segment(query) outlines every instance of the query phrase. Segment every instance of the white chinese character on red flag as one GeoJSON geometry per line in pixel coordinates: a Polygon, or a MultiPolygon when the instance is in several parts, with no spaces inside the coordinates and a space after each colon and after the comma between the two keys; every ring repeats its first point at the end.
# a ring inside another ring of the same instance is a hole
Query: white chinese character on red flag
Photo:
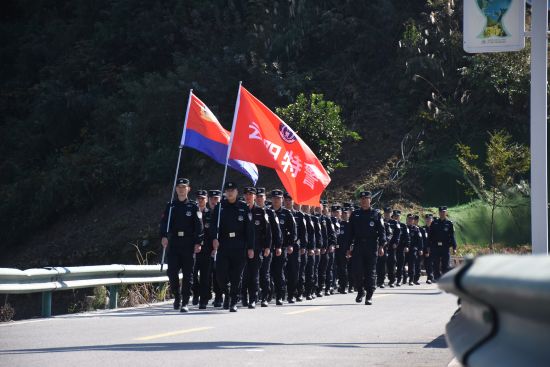
{"type": "Polygon", "coordinates": [[[300,157],[296,155],[294,155],[292,151],[287,151],[284,156],[283,160],[281,164],[283,168],[283,172],[286,173],[288,168],[290,170],[291,175],[294,179],[300,171],[302,167],[302,163],[300,157]]]}
{"type": "Polygon", "coordinates": [[[313,169],[311,165],[307,164],[306,163],[305,172],[305,177],[303,183],[308,186],[313,190],[316,182],[320,181],[317,177],[315,170],[313,169]]]}

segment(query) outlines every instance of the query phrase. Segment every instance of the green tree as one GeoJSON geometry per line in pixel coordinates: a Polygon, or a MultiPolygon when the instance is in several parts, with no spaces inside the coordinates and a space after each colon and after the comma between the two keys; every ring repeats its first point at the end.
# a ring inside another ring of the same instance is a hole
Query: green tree
{"type": "Polygon", "coordinates": [[[350,140],[357,141],[361,139],[357,133],[346,128],[341,117],[341,109],[338,105],[331,101],[325,101],[323,95],[312,93],[308,98],[302,93],[297,96],[296,101],[283,108],[277,108],[276,112],[308,145],[320,160],[329,173],[333,171],[337,168],[345,167],[344,163],[340,161],[339,156],[341,152],[343,143],[350,140]]]}
{"type": "Polygon", "coordinates": [[[524,174],[529,171],[530,165],[530,156],[528,147],[524,145],[513,142],[510,134],[503,130],[489,134],[489,140],[486,144],[486,158],[483,165],[479,165],[478,161],[479,156],[471,151],[471,147],[461,144],[457,144],[458,153],[457,158],[464,174],[465,179],[470,187],[478,196],[482,200],[489,204],[491,208],[490,249],[494,243],[494,215],[496,208],[501,207],[507,197],[507,194],[515,182],[524,174]]]}

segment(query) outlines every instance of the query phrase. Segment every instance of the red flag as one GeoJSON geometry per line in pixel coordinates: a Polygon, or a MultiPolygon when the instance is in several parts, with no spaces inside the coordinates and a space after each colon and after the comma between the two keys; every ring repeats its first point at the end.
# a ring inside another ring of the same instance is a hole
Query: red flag
{"type": "Polygon", "coordinates": [[[297,203],[318,206],[321,194],[331,181],[330,177],[320,162],[312,151],[290,127],[241,85],[239,93],[239,99],[230,158],[243,160],[276,169],[279,176],[285,188],[297,203]]]}

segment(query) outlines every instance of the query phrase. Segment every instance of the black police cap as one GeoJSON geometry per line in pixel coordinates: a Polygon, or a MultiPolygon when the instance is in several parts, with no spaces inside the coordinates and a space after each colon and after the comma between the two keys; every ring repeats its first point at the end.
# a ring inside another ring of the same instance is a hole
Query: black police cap
{"type": "Polygon", "coordinates": [[[399,216],[401,215],[401,211],[399,210],[393,210],[393,214],[391,215],[395,216],[399,216]]]}
{"type": "Polygon", "coordinates": [[[207,197],[207,191],[205,190],[201,190],[203,189],[197,191],[197,197],[207,197]]]}
{"type": "Polygon", "coordinates": [[[291,200],[293,199],[291,195],[287,192],[286,191],[283,195],[285,199],[291,199],[291,200]]]}
{"type": "Polygon", "coordinates": [[[263,187],[256,187],[256,194],[259,195],[265,195],[266,191],[267,190],[263,187]]]}
{"type": "Polygon", "coordinates": [[[209,190],[208,192],[208,196],[211,197],[221,197],[221,191],[219,190],[209,190]]]}
{"type": "Polygon", "coordinates": [[[392,208],[390,207],[385,207],[384,209],[384,213],[390,213],[392,212],[392,208]]]}
{"type": "Polygon", "coordinates": [[[252,187],[246,187],[244,190],[244,192],[245,194],[250,193],[255,194],[257,193],[256,188],[252,187]]]}
{"type": "Polygon", "coordinates": [[[361,191],[359,195],[360,197],[361,198],[368,198],[372,197],[372,193],[369,191],[362,191],[362,193],[361,191]]]}
{"type": "Polygon", "coordinates": [[[415,220],[419,220],[419,215],[414,215],[413,218],[415,220]]]}
{"type": "Polygon", "coordinates": [[[344,203],[343,206],[343,208],[347,210],[352,208],[354,206],[350,203],[344,203]]]}
{"type": "Polygon", "coordinates": [[[331,211],[338,211],[340,210],[341,212],[342,208],[338,205],[335,205],[331,206],[331,211]]]}
{"type": "Polygon", "coordinates": [[[407,220],[409,218],[413,218],[414,217],[413,214],[409,213],[410,214],[407,214],[406,218],[407,216],[407,220]]]}
{"type": "Polygon", "coordinates": [[[224,190],[233,189],[237,189],[237,185],[233,182],[226,182],[224,186],[224,190]]]}
{"type": "Polygon", "coordinates": [[[440,206],[439,209],[440,213],[442,211],[447,211],[447,206],[440,206]]]}
{"type": "Polygon", "coordinates": [[[425,219],[433,219],[433,214],[429,213],[424,215],[425,219]]]}
{"type": "Polygon", "coordinates": [[[276,189],[271,191],[271,197],[283,197],[283,191],[278,189],[276,189]]]}
{"type": "Polygon", "coordinates": [[[188,185],[186,186],[190,185],[190,180],[186,178],[178,178],[176,182],[176,184],[177,186],[182,185],[188,185]]]}

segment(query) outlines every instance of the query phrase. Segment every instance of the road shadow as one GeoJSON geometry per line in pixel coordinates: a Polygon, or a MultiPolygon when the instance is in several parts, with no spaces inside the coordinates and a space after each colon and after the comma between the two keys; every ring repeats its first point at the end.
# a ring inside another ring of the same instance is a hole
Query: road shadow
{"type": "Polygon", "coordinates": [[[224,341],[192,342],[152,343],[138,343],[103,345],[97,345],[43,348],[6,350],[0,351],[0,355],[36,354],[99,351],[127,352],[131,351],[138,352],[159,352],[182,351],[219,350],[244,349],[260,349],[266,347],[274,347],[283,346],[287,347],[298,346],[305,346],[331,348],[377,348],[381,346],[388,348],[394,347],[399,349],[404,345],[422,345],[426,348],[440,338],[438,338],[428,344],[424,342],[376,342],[354,343],[290,343],[254,342],[224,341]]]}

